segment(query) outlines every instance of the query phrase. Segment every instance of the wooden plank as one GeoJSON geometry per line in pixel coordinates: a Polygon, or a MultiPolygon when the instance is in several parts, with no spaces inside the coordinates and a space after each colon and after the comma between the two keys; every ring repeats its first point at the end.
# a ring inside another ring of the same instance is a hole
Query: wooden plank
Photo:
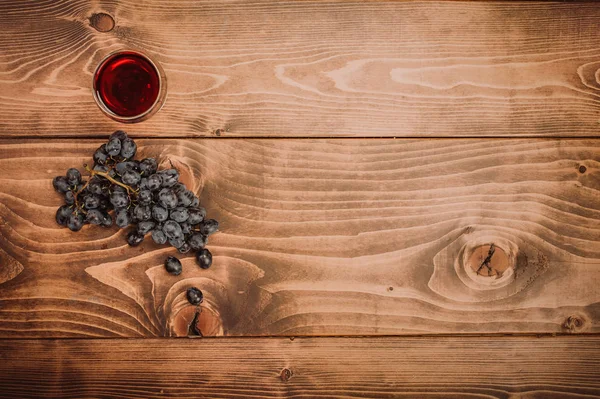
{"type": "Polygon", "coordinates": [[[130,340],[0,340],[0,398],[79,398],[83,397],[158,398],[170,397],[201,398],[500,398],[583,398],[600,397],[600,337],[510,338],[512,337],[332,338],[304,338],[292,340],[282,338],[167,340],[154,339],[130,340]]]}
{"type": "Polygon", "coordinates": [[[149,122],[130,127],[133,134],[164,136],[420,136],[589,136],[597,134],[600,105],[600,34],[600,9],[595,2],[541,2],[519,1],[497,2],[327,1],[198,1],[124,0],[112,3],[83,0],[9,1],[0,3],[0,108],[0,134],[5,136],[94,135],[117,128],[118,124],[103,116],[92,100],[91,79],[95,67],[107,53],[120,48],[141,48],[164,66],[168,79],[168,96],[165,108],[149,122]]]}
{"type": "Polygon", "coordinates": [[[207,271],[197,268],[190,253],[183,258],[184,273],[176,278],[165,273],[162,263],[175,250],[148,242],[132,249],[125,244],[125,231],[87,226],[78,234],[58,227],[53,215],[63,199],[51,189],[51,179],[71,167],[88,162],[99,141],[80,140],[0,141],[0,293],[0,337],[152,336],[186,335],[195,312],[182,295],[187,286],[198,285],[207,297],[199,323],[204,335],[319,335],[457,333],[600,332],[600,140],[571,139],[309,140],[230,139],[139,140],[139,156],[157,156],[163,168],[172,163],[180,169],[183,181],[199,195],[210,216],[220,220],[222,231],[211,239],[209,247],[214,255],[214,267],[207,271]],[[490,262],[503,276],[477,277],[473,268],[481,266],[493,242],[496,251],[490,262]]]}

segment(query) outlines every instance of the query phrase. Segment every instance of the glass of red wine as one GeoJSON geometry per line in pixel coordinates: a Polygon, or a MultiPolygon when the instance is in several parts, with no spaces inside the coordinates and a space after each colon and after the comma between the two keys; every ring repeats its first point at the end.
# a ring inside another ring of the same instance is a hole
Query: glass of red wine
{"type": "Polygon", "coordinates": [[[157,112],[162,106],[166,98],[166,81],[164,73],[159,65],[155,63],[142,53],[135,51],[126,50],[112,53],[102,60],[94,73],[93,86],[93,95],[98,105],[103,112],[113,119],[125,123],[133,123],[143,121],[157,112]]]}

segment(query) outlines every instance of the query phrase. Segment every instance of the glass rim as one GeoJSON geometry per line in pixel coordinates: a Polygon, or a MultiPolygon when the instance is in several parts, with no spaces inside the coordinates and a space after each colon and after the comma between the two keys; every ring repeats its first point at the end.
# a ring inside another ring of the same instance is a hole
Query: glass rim
{"type": "Polygon", "coordinates": [[[114,120],[124,123],[134,123],[143,121],[161,109],[166,99],[166,78],[162,69],[159,64],[155,63],[147,54],[138,50],[124,49],[113,51],[104,57],[97,66],[92,77],[92,90],[94,99],[99,108],[108,116],[114,120]],[[140,114],[132,116],[121,116],[110,110],[101,98],[96,87],[96,77],[100,71],[110,59],[122,54],[130,54],[137,55],[142,57],[151,64],[158,76],[159,86],[159,91],[157,97],[151,106],[147,110],[140,114]]]}

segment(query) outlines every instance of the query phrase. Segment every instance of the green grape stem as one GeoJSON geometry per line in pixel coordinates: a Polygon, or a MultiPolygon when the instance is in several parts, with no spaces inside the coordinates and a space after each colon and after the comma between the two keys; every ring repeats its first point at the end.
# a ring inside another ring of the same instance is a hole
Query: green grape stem
{"type": "MultiPolygon", "coordinates": [[[[127,190],[127,191],[132,193],[136,193],[138,192],[131,187],[123,183],[119,182],[112,178],[109,174],[105,172],[95,171],[90,168],[87,164],[84,164],[85,169],[90,173],[91,177],[95,176],[99,176],[103,177],[112,183],[120,186],[127,190]]],[[[89,182],[89,179],[87,184],[86,182],[86,187],[89,182]]]]}
{"type": "Polygon", "coordinates": [[[128,193],[138,193],[133,188],[123,183],[117,181],[105,172],[95,171],[90,168],[87,164],[84,164],[84,168],[90,173],[90,178],[74,195],[75,202],[74,204],[77,210],[82,212],[83,214],[87,214],[87,213],[80,204],[78,200],[79,200],[79,195],[87,188],[90,183],[93,176],[99,176],[103,177],[112,183],[120,186],[127,190],[128,193]]]}
{"type": "Polygon", "coordinates": [[[79,196],[85,189],[88,185],[89,185],[90,181],[89,179],[82,187],[81,189],[77,191],[74,195],[74,204],[75,206],[77,211],[81,211],[83,214],[87,215],[87,213],[79,203],[79,196]]]}

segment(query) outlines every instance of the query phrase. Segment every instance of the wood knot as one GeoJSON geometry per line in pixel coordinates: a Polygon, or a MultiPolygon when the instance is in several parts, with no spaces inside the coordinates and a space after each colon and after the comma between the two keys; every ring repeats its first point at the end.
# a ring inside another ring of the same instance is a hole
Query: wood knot
{"type": "Polygon", "coordinates": [[[105,13],[94,13],[89,19],[91,26],[100,32],[108,32],[112,30],[115,26],[115,22],[112,16],[105,13]]]}
{"type": "Polygon", "coordinates": [[[586,166],[582,165],[580,165],[578,169],[581,174],[585,173],[587,170],[586,166]]]}
{"type": "Polygon", "coordinates": [[[565,321],[562,326],[565,331],[571,333],[576,333],[584,331],[586,328],[588,323],[585,317],[580,315],[570,315],[565,321]]]}
{"type": "Polygon", "coordinates": [[[193,337],[220,336],[224,335],[223,323],[220,317],[212,308],[204,304],[198,307],[192,306],[187,306],[177,313],[173,321],[172,328],[172,333],[176,336],[189,336],[193,337]]]}
{"type": "Polygon", "coordinates": [[[479,276],[500,278],[503,274],[510,266],[509,258],[504,250],[496,246],[494,243],[480,246],[474,249],[467,262],[469,267],[479,276]]]}
{"type": "Polygon", "coordinates": [[[283,382],[287,382],[291,378],[293,374],[291,370],[287,368],[285,368],[281,371],[280,376],[280,377],[283,382]]]}

